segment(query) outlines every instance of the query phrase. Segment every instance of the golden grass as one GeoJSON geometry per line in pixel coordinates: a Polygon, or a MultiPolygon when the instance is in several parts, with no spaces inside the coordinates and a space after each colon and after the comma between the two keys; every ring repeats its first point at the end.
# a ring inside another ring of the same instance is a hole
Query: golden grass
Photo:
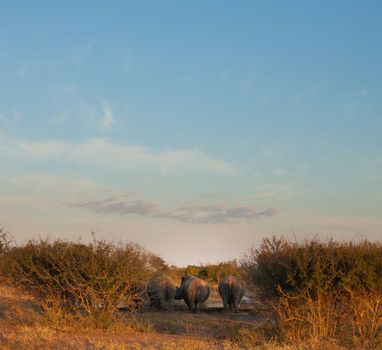
{"type": "Polygon", "coordinates": [[[200,349],[223,350],[253,349],[260,350],[306,350],[315,349],[346,350],[334,344],[298,344],[293,346],[287,345],[282,346],[263,339],[261,325],[251,313],[225,314],[218,312],[202,312],[198,314],[193,314],[183,310],[179,310],[172,312],[145,311],[134,314],[127,312],[121,312],[114,326],[108,330],[91,328],[79,321],[68,320],[57,315],[47,315],[37,307],[32,298],[12,288],[0,286],[0,349],[92,349],[115,350],[123,349],[194,350],[200,349]]]}

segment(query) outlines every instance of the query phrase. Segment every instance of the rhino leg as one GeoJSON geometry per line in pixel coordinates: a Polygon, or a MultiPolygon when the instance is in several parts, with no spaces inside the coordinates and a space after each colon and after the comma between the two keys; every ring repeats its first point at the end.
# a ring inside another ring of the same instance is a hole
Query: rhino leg
{"type": "Polygon", "coordinates": [[[234,304],[232,301],[229,305],[231,312],[234,312],[234,304]]]}
{"type": "Polygon", "coordinates": [[[228,303],[226,299],[224,297],[223,302],[223,311],[226,312],[228,311],[228,303]]]}
{"type": "Polygon", "coordinates": [[[168,300],[169,310],[172,311],[173,311],[173,300],[171,299],[168,300]]]}
{"type": "Polygon", "coordinates": [[[238,311],[238,304],[236,300],[233,304],[233,312],[237,313],[238,311]]]}
{"type": "Polygon", "coordinates": [[[200,307],[198,310],[198,301],[195,301],[195,306],[194,304],[193,312],[196,313],[200,312],[200,307]]]}
{"type": "Polygon", "coordinates": [[[157,299],[153,298],[150,299],[150,305],[152,309],[157,308],[159,303],[157,299]]]}
{"type": "Polygon", "coordinates": [[[164,300],[162,299],[160,299],[159,302],[159,308],[161,311],[166,310],[166,304],[164,300]]]}
{"type": "Polygon", "coordinates": [[[192,310],[194,306],[192,302],[187,298],[184,298],[184,300],[187,306],[188,306],[188,310],[191,311],[192,311],[192,310]]]}

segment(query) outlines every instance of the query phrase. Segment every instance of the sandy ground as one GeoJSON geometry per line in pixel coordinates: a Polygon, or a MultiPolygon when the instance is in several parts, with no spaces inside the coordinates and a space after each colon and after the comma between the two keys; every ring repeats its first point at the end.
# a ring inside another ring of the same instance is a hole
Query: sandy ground
{"type": "Polygon", "coordinates": [[[106,330],[84,328],[79,324],[71,324],[48,322],[42,317],[40,309],[32,299],[14,289],[0,286],[0,349],[147,349],[238,349],[243,348],[243,333],[247,341],[253,342],[256,336],[252,328],[258,323],[256,315],[253,309],[244,303],[237,314],[222,312],[222,302],[213,297],[201,309],[200,313],[190,313],[182,301],[177,302],[173,311],[159,311],[146,307],[133,314],[122,309],[119,313],[116,326],[106,330]]]}

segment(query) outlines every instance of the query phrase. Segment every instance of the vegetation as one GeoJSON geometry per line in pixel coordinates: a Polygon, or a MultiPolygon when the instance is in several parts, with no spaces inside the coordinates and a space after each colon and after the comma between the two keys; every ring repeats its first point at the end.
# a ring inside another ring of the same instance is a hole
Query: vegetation
{"type": "Polygon", "coordinates": [[[119,244],[95,239],[90,243],[42,239],[29,241],[22,245],[12,245],[7,232],[0,230],[0,346],[38,348],[60,347],[74,348],[203,349],[376,349],[382,347],[382,244],[369,242],[321,242],[316,239],[300,242],[294,242],[281,238],[265,239],[259,248],[249,250],[240,264],[234,261],[181,268],[166,265],[163,259],[133,243],[119,244]],[[238,275],[246,281],[256,309],[242,311],[238,314],[221,313],[216,307],[220,299],[218,293],[211,293],[211,303],[216,306],[195,315],[187,313],[183,304],[178,304],[173,313],[153,311],[146,307],[145,290],[148,279],[155,274],[166,274],[178,281],[183,274],[192,274],[207,280],[215,287],[221,278],[231,274],[238,275]]]}
{"type": "Polygon", "coordinates": [[[178,309],[173,312],[163,312],[153,311],[147,308],[134,313],[123,311],[119,312],[113,323],[112,327],[105,329],[95,329],[92,325],[80,322],[67,322],[63,320],[56,324],[52,323],[36,305],[36,300],[23,293],[18,289],[0,286],[0,349],[103,349],[107,350],[126,349],[160,349],[199,350],[203,349],[222,350],[256,349],[261,350],[292,350],[292,348],[268,342],[263,342],[260,334],[262,325],[256,322],[256,318],[248,314],[223,314],[219,311],[211,311],[198,314],[189,313],[182,309],[178,309]]]}
{"type": "Polygon", "coordinates": [[[7,251],[9,250],[10,246],[10,238],[9,233],[5,231],[1,226],[0,228],[0,278],[1,276],[1,272],[3,271],[3,267],[4,257],[7,251]]]}
{"type": "Polygon", "coordinates": [[[28,241],[25,245],[8,248],[2,256],[3,274],[11,285],[18,287],[27,292],[40,302],[43,309],[64,316],[69,315],[85,319],[99,326],[109,326],[113,320],[118,307],[122,304],[126,309],[133,310],[142,304],[147,280],[150,275],[164,268],[160,260],[137,245],[132,243],[116,245],[106,241],[96,240],[88,244],[58,240],[52,241],[41,239],[28,241]]]}
{"type": "Polygon", "coordinates": [[[220,280],[226,276],[231,275],[239,275],[237,276],[243,275],[243,271],[236,260],[221,262],[217,264],[206,264],[198,266],[193,265],[189,265],[184,269],[184,274],[190,274],[200,278],[208,281],[212,284],[218,284],[220,280]]]}
{"type": "Polygon", "coordinates": [[[256,287],[263,302],[270,306],[268,311],[279,326],[279,336],[284,340],[294,342],[310,339],[319,342],[325,339],[340,339],[354,345],[374,347],[381,346],[382,308],[382,244],[364,241],[357,243],[321,242],[316,239],[299,243],[280,238],[264,239],[260,249],[251,249],[242,263],[252,285],[256,287]]]}

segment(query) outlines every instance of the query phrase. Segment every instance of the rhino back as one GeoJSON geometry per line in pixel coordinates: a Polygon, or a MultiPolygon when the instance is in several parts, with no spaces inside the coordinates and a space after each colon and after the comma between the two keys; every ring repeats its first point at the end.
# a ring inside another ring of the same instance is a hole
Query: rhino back
{"type": "Polygon", "coordinates": [[[167,277],[166,282],[166,295],[167,299],[173,299],[175,298],[176,288],[176,284],[174,280],[173,280],[169,277],[167,277]]]}
{"type": "Polygon", "coordinates": [[[243,285],[239,279],[235,276],[226,276],[219,284],[218,289],[219,293],[223,299],[224,298],[233,299],[233,298],[241,300],[242,297],[244,293],[244,289],[243,285]]]}
{"type": "Polygon", "coordinates": [[[170,277],[166,276],[156,276],[150,280],[147,286],[147,290],[150,298],[152,298],[160,300],[168,300],[172,298],[174,298],[175,294],[176,285],[175,283],[170,277]]]}
{"type": "Polygon", "coordinates": [[[210,292],[210,288],[206,282],[201,279],[194,277],[196,278],[188,280],[188,294],[189,298],[195,301],[202,303],[208,299],[210,292]]]}
{"type": "Polygon", "coordinates": [[[198,287],[197,298],[197,300],[201,303],[205,302],[208,298],[210,294],[210,287],[206,284],[207,285],[202,285],[198,287]]]}

